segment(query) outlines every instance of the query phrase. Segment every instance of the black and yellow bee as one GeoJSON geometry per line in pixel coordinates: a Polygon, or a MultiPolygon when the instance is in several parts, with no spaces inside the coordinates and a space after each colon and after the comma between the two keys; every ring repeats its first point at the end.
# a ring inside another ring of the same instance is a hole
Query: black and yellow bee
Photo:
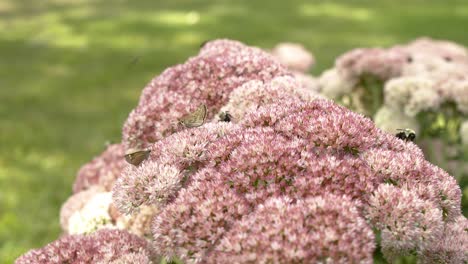
{"type": "Polygon", "coordinates": [[[232,117],[231,113],[230,115],[228,111],[224,112],[221,112],[219,115],[219,117],[220,121],[225,122],[231,122],[232,118],[232,117]]]}
{"type": "Polygon", "coordinates": [[[407,128],[403,129],[397,129],[397,131],[399,131],[396,135],[396,137],[402,140],[407,141],[414,141],[416,137],[416,134],[414,130],[407,128]]]}

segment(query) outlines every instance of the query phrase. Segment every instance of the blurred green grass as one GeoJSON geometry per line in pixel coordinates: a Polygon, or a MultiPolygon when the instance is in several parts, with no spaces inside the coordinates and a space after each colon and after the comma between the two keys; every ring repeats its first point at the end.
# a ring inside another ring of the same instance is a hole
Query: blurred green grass
{"type": "Polygon", "coordinates": [[[468,45],[468,35],[465,27],[468,23],[468,3],[464,1],[406,1],[400,0],[370,1],[349,1],[265,0],[261,1],[241,0],[234,1],[222,0],[185,1],[177,0],[156,1],[148,0],[133,1],[129,0],[0,0],[0,263],[10,263],[19,255],[31,248],[39,247],[57,238],[60,232],[58,213],[61,205],[71,193],[71,186],[76,172],[80,166],[102,151],[107,140],[119,141],[122,125],[129,112],[136,104],[141,90],[150,79],[167,67],[179,63],[196,54],[200,43],[205,40],[223,37],[240,40],[248,44],[269,48],[282,41],[301,42],[316,55],[318,61],[313,73],[318,73],[331,66],[336,56],[354,47],[371,46],[387,46],[423,36],[445,39],[468,45]]]}

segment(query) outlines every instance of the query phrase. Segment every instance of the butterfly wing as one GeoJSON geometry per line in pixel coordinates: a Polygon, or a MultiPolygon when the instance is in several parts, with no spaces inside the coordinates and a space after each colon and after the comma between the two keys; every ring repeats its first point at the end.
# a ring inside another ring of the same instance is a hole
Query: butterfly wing
{"type": "Polygon", "coordinates": [[[125,160],[129,163],[135,166],[137,166],[143,161],[149,157],[150,150],[139,150],[135,151],[132,151],[125,155],[125,160]]]}
{"type": "Polygon", "coordinates": [[[190,128],[194,127],[198,127],[204,124],[207,114],[207,108],[205,104],[201,104],[193,113],[190,113],[187,115],[181,118],[180,121],[185,127],[190,128]]]}

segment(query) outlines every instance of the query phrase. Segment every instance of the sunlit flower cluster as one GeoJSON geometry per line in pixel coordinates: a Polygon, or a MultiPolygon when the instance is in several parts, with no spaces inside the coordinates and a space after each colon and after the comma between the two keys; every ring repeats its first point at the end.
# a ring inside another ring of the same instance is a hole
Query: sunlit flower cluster
{"type": "Polygon", "coordinates": [[[208,107],[208,119],[212,118],[227,101],[231,91],[246,82],[252,80],[267,81],[276,76],[290,74],[279,62],[270,55],[258,48],[248,47],[237,41],[225,40],[216,40],[207,43],[203,46],[198,56],[190,58],[187,62],[167,69],[149,83],[143,91],[138,105],[130,114],[123,128],[123,141],[127,148],[133,147],[145,147],[148,143],[155,142],[180,129],[177,125],[177,120],[203,103],[208,107]]]}
{"type": "MultiPolygon", "coordinates": [[[[413,255],[426,262],[442,260],[466,261],[466,255],[454,251],[465,248],[466,234],[466,220],[460,212],[461,191],[453,177],[427,161],[421,151],[414,143],[401,140],[377,128],[370,119],[320,96],[287,70],[268,53],[234,41],[216,40],[205,44],[198,55],[185,63],[170,68],[151,81],[143,91],[137,107],[132,111],[123,128],[123,143],[109,147],[105,152],[83,167],[75,184],[75,193],[64,205],[61,212],[61,223],[66,235],[41,249],[30,251],[18,259],[18,263],[44,263],[43,259],[52,259],[58,263],[151,263],[156,255],[189,263],[372,263],[377,240],[373,230],[381,234],[380,248],[389,262],[400,256],[413,255]],[[178,119],[201,103],[208,107],[208,118],[202,126],[184,129],[176,123],[178,119]],[[144,147],[150,149],[149,157],[136,166],[124,163],[124,149],[144,147]],[[229,112],[233,119],[228,123],[213,116],[222,112],[229,112]]],[[[340,59],[339,67],[327,73],[332,86],[350,85],[333,79],[346,71],[346,78],[357,85],[361,74],[375,74],[383,80],[402,75],[402,64],[407,63],[407,51],[396,46],[390,53],[383,49],[359,50],[340,59]],[[379,69],[375,68],[383,62],[394,63],[379,69]]],[[[421,104],[414,98],[415,109],[429,109],[433,104],[421,104]]],[[[330,88],[330,94],[337,94],[337,88],[330,88]]],[[[394,105],[404,104],[395,98],[394,105]]],[[[328,84],[323,78],[320,84],[328,84]]]]}
{"type": "Polygon", "coordinates": [[[296,71],[304,73],[308,72],[315,63],[315,59],[312,53],[305,49],[301,44],[293,43],[280,43],[274,47],[272,51],[272,55],[280,61],[284,65],[289,69],[293,71],[296,71]]]}
{"type": "Polygon", "coordinates": [[[461,216],[452,222],[448,223],[442,231],[442,236],[425,248],[420,257],[420,263],[426,264],[435,263],[466,263],[468,259],[468,221],[465,217],[461,216]]]}
{"type": "Polygon", "coordinates": [[[125,260],[144,260],[141,264],[149,264],[151,259],[153,259],[151,246],[146,240],[122,230],[118,230],[102,229],[90,235],[67,235],[51,243],[40,249],[34,249],[28,252],[16,260],[15,264],[28,264],[33,263],[42,264],[81,263],[136,263],[134,262],[125,262],[125,260]]]}
{"type": "Polygon", "coordinates": [[[323,95],[340,103],[353,110],[364,114],[372,118],[378,127],[390,133],[396,133],[396,129],[410,128],[417,132],[418,139],[440,139],[443,144],[435,152],[433,144],[421,141],[421,147],[429,154],[428,158],[460,178],[468,175],[461,164],[452,166],[451,163],[461,163],[451,157],[468,156],[468,149],[460,147],[466,137],[462,125],[468,114],[468,49],[452,42],[421,38],[404,45],[397,45],[386,49],[378,48],[356,49],[346,53],[338,58],[335,63],[335,67],[325,71],[318,79],[319,90],[323,95]],[[442,159],[431,153],[444,153],[442,159]]]}
{"type": "Polygon", "coordinates": [[[397,47],[386,50],[379,48],[359,48],[351,51],[337,58],[336,63],[336,67],[339,73],[347,78],[354,79],[358,79],[364,75],[371,75],[376,77],[381,80],[386,80],[401,75],[403,65],[407,62],[409,56],[405,50],[397,47]]]}
{"type": "Polygon", "coordinates": [[[236,223],[209,254],[208,263],[309,263],[372,263],[372,253],[375,248],[374,235],[371,229],[360,215],[352,201],[343,196],[324,195],[316,197],[311,197],[293,202],[288,198],[278,197],[270,198],[263,204],[259,205],[255,211],[236,223]]]}
{"type": "Polygon", "coordinates": [[[68,229],[69,234],[76,234],[91,233],[99,229],[104,228],[109,228],[113,227],[112,223],[112,219],[109,213],[109,208],[112,202],[112,194],[109,192],[104,192],[95,195],[88,201],[84,207],[77,211],[72,214],[68,220],[68,229]]]}
{"type": "Polygon", "coordinates": [[[215,122],[174,134],[154,144],[149,158],[138,167],[129,167],[118,180],[114,188],[114,199],[121,212],[134,212],[141,206],[158,205],[162,211],[154,218],[152,228],[156,251],[167,258],[178,258],[187,263],[302,262],[332,261],[344,263],[358,259],[370,263],[375,244],[372,228],[379,230],[383,238],[381,245],[385,255],[390,261],[397,256],[412,254],[419,256],[441,237],[443,228],[461,216],[460,204],[461,192],[454,178],[427,162],[419,148],[411,142],[405,142],[376,128],[369,119],[325,99],[300,97],[297,92],[289,92],[289,96],[275,90],[288,82],[294,87],[294,78],[282,77],[266,82],[253,82],[245,84],[234,91],[229,110],[234,111],[237,99],[240,109],[244,105],[249,105],[234,123],[215,122]],[[328,218],[337,212],[342,212],[332,221],[345,221],[340,225],[327,225],[328,218]],[[264,90],[271,90],[265,101],[259,101],[255,88],[261,96],[264,90]],[[345,240],[347,236],[356,237],[355,232],[359,233],[360,240],[345,240]],[[314,249],[306,244],[306,240],[315,245],[314,249]],[[321,223],[323,229],[312,229],[321,223]],[[309,222],[312,213],[316,222],[309,222]],[[309,229],[309,233],[304,234],[303,228],[309,229]]]}
{"type": "MultiPolygon", "coordinates": [[[[466,113],[468,96],[467,80],[468,60],[468,52],[466,48],[450,42],[422,38],[405,45],[400,45],[385,49],[380,48],[356,49],[344,54],[336,60],[335,67],[323,73],[319,80],[320,88],[327,97],[334,99],[338,99],[345,95],[349,95],[353,93],[362,93],[360,87],[369,85],[362,81],[368,78],[375,78],[379,81],[385,83],[383,94],[386,104],[395,108],[403,109],[406,114],[413,116],[422,111],[438,109],[440,104],[446,101],[453,101],[461,112],[466,113]]],[[[362,95],[356,95],[349,100],[354,100],[353,104],[359,104],[358,100],[362,100],[362,95]]],[[[363,87],[370,89],[383,89],[378,87],[363,87]]]]}
{"type": "Polygon", "coordinates": [[[293,96],[305,101],[311,101],[320,96],[317,93],[310,89],[303,88],[300,81],[290,76],[280,76],[282,77],[277,77],[268,82],[257,81],[257,80],[248,82],[232,91],[229,100],[226,105],[222,107],[220,111],[225,112],[229,112],[233,118],[235,122],[242,119],[247,112],[258,109],[259,106],[272,103],[279,100],[287,99],[293,96]]]}

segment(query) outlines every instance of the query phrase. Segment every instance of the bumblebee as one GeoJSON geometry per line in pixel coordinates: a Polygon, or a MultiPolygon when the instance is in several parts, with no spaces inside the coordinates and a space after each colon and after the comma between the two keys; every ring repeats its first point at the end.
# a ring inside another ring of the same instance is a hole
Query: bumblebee
{"type": "Polygon", "coordinates": [[[396,135],[396,137],[402,140],[407,141],[414,141],[416,137],[416,134],[414,130],[407,128],[403,129],[397,129],[397,131],[399,131],[396,135]]]}
{"type": "Polygon", "coordinates": [[[219,117],[220,121],[225,122],[231,122],[232,118],[232,114],[231,116],[228,111],[224,112],[221,112],[219,115],[219,117]]]}

